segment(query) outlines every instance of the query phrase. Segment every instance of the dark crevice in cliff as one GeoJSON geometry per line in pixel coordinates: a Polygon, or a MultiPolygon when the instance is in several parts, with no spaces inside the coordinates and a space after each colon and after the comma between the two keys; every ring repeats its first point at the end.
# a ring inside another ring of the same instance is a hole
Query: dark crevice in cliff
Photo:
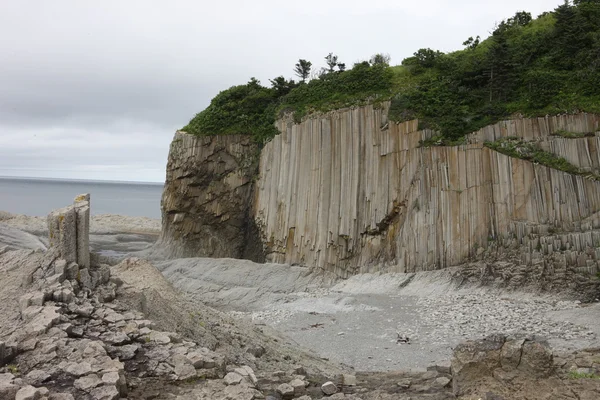
{"type": "Polygon", "coordinates": [[[395,202],[392,209],[381,221],[376,224],[376,228],[365,231],[361,234],[364,235],[373,236],[380,235],[387,231],[391,224],[397,220],[401,214],[401,212],[406,206],[406,200],[399,203],[395,202]]]}
{"type": "Polygon", "coordinates": [[[266,253],[261,238],[260,231],[249,211],[246,212],[246,217],[244,221],[244,225],[242,228],[242,232],[244,232],[244,236],[243,247],[241,253],[241,258],[244,259],[259,263],[264,263],[266,260],[266,253]]]}

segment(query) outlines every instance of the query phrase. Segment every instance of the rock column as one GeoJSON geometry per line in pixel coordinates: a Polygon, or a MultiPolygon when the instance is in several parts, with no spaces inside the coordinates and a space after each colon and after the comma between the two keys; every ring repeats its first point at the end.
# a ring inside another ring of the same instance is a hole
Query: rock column
{"type": "Polygon", "coordinates": [[[48,216],[47,220],[49,232],[50,247],[58,249],[60,258],[64,259],[68,263],[74,262],[83,268],[90,267],[89,239],[90,203],[90,194],[83,194],[76,197],[73,205],[52,211],[48,216]]]}
{"type": "Polygon", "coordinates": [[[83,194],[76,197],[74,202],[74,206],[76,213],[77,246],[77,262],[81,268],[90,268],[89,236],[90,218],[90,194],[83,194]]]}

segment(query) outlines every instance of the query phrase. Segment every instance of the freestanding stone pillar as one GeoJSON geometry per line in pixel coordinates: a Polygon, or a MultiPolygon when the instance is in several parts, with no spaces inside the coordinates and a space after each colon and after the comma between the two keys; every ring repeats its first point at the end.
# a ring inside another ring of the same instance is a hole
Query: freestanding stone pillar
{"type": "Polygon", "coordinates": [[[65,259],[67,263],[76,262],[81,268],[86,268],[90,266],[89,242],[90,200],[90,194],[84,194],[76,197],[73,205],[53,211],[48,215],[47,220],[49,232],[50,247],[54,247],[58,249],[60,254],[60,258],[65,259]]]}
{"type": "Polygon", "coordinates": [[[77,246],[77,262],[81,268],[86,268],[90,267],[89,238],[90,216],[90,194],[83,194],[76,197],[74,201],[74,207],[76,212],[77,246]]]}

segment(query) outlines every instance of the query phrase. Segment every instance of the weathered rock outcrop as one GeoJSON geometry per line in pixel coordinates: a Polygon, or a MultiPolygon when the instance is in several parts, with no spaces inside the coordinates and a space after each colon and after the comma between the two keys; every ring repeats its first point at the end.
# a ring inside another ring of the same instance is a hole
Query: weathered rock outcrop
{"type": "Polygon", "coordinates": [[[172,142],[167,165],[167,177],[162,199],[162,231],[158,244],[167,251],[169,256],[178,257],[203,256],[212,257],[246,258],[263,262],[262,247],[257,231],[253,228],[253,219],[249,217],[252,195],[252,183],[258,173],[258,147],[248,136],[236,135],[204,137],[195,137],[178,131],[172,142]]]}
{"type": "Polygon", "coordinates": [[[252,183],[251,172],[236,160],[246,159],[257,150],[240,136],[197,138],[178,132],[171,150],[163,207],[163,243],[179,245],[171,252],[181,255],[244,257],[244,241],[255,246],[254,221],[268,261],[319,267],[345,278],[355,273],[376,271],[407,272],[437,269],[461,264],[474,259],[490,259],[501,248],[522,249],[518,265],[526,268],[541,264],[545,273],[553,274],[557,253],[568,274],[594,275],[598,271],[600,235],[600,182],[501,154],[484,146],[484,142],[514,135],[539,142],[541,147],[566,158],[584,170],[595,171],[600,166],[599,137],[568,139],[551,135],[560,130],[590,134],[599,131],[600,116],[584,114],[504,121],[469,135],[466,145],[421,147],[422,141],[431,138],[436,132],[419,129],[418,120],[395,124],[387,120],[388,105],[378,108],[367,106],[310,116],[297,125],[289,117],[277,121],[281,133],[261,149],[257,181],[252,183]],[[215,160],[231,153],[231,162],[221,162],[223,173],[215,173],[215,160]]]}
{"type": "Polygon", "coordinates": [[[83,194],[76,197],[73,205],[53,211],[49,214],[47,218],[50,246],[55,248],[58,252],[58,255],[68,263],[76,263],[83,268],[88,268],[90,264],[89,231],[90,225],[90,194],[83,194]]]}
{"type": "Polygon", "coordinates": [[[589,399],[597,397],[600,384],[596,382],[599,365],[593,361],[599,349],[589,349],[580,353],[555,355],[543,339],[532,337],[508,337],[498,334],[475,341],[466,341],[457,346],[454,351],[451,367],[453,392],[459,398],[509,399],[548,398],[569,398],[575,394],[574,398],[589,399]]]}

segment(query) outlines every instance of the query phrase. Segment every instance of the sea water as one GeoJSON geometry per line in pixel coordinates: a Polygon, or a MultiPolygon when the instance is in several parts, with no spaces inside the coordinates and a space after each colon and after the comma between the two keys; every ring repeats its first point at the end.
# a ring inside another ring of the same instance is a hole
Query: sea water
{"type": "Polygon", "coordinates": [[[24,214],[34,216],[46,216],[51,210],[69,205],[78,194],[91,193],[91,209],[92,215],[103,214],[115,214],[138,217],[160,218],[160,202],[163,187],[162,183],[68,180],[40,178],[22,178],[0,177],[0,211],[5,211],[16,214],[24,214]]]}

